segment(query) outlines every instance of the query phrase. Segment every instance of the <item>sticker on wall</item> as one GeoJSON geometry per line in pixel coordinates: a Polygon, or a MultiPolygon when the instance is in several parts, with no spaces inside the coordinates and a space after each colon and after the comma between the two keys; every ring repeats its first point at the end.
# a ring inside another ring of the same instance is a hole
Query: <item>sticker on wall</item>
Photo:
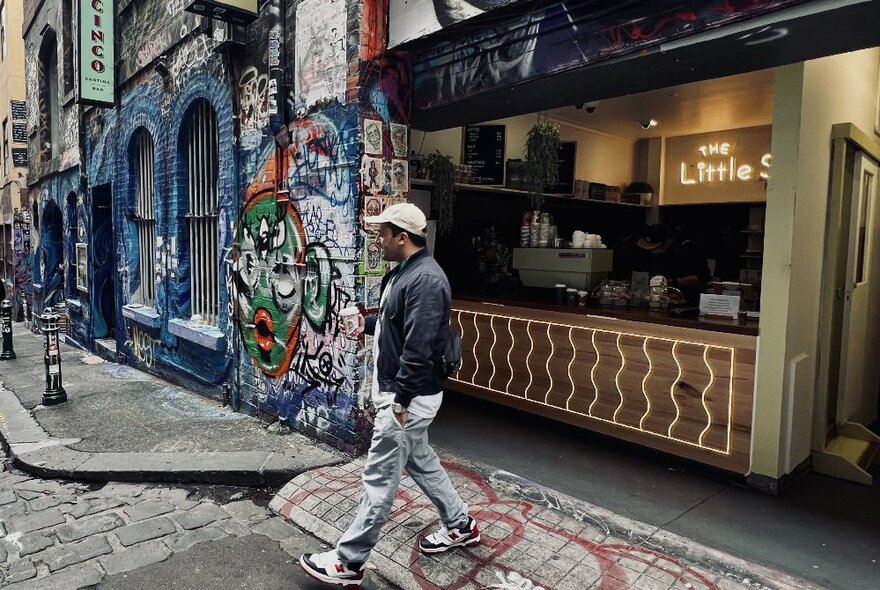
{"type": "Polygon", "coordinates": [[[391,186],[392,192],[396,195],[405,193],[409,190],[408,169],[408,161],[396,159],[392,160],[391,173],[391,186]]]}
{"type": "Polygon", "coordinates": [[[365,216],[378,216],[384,209],[384,201],[381,197],[375,196],[370,196],[365,199],[365,207],[364,212],[365,216]]]}
{"type": "Polygon", "coordinates": [[[382,121],[371,119],[364,119],[364,149],[366,154],[377,155],[381,156],[383,153],[382,126],[382,121]]]}
{"type": "Polygon", "coordinates": [[[365,279],[365,306],[368,308],[375,308],[379,307],[381,295],[381,284],[382,276],[367,276],[365,279]]]}
{"type": "Polygon", "coordinates": [[[391,132],[391,140],[394,156],[398,158],[406,158],[408,154],[408,129],[406,125],[392,123],[390,126],[391,132]]]}
{"type": "Polygon", "coordinates": [[[378,231],[367,232],[365,241],[366,245],[363,258],[361,262],[361,274],[366,276],[371,275],[380,277],[385,274],[386,268],[386,263],[383,258],[381,248],[379,244],[379,235],[378,231]]]}
{"type": "Polygon", "coordinates": [[[375,195],[381,193],[384,183],[384,163],[382,159],[368,156],[364,156],[362,160],[362,166],[361,173],[363,188],[363,192],[369,195],[375,195]]]}

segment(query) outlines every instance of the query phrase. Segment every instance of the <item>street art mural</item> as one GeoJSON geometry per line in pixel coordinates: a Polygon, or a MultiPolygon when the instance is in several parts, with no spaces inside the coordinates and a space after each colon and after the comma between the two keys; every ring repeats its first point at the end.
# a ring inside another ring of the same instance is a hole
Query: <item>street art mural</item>
{"type": "Polygon", "coordinates": [[[694,8],[684,8],[678,3],[660,3],[651,8],[636,0],[622,0],[599,8],[594,2],[577,3],[561,2],[477,29],[453,40],[444,40],[413,55],[414,108],[427,109],[550,74],[635,52],[672,39],[753,17],[799,0],[712,0],[694,8]]]}
{"type": "Polygon", "coordinates": [[[346,86],[348,63],[346,40],[346,0],[303,0],[296,7],[296,49],[295,88],[297,111],[303,115],[311,106],[335,98],[342,101],[346,86]]]}
{"type": "Polygon", "coordinates": [[[31,251],[31,218],[29,212],[16,210],[13,217],[13,285],[12,294],[13,316],[16,321],[25,321],[30,319],[32,295],[33,271],[33,257],[31,251]]]}
{"type": "Polygon", "coordinates": [[[393,48],[403,43],[424,37],[450,26],[481,15],[489,11],[519,2],[520,0],[389,0],[389,47],[393,48]]]}

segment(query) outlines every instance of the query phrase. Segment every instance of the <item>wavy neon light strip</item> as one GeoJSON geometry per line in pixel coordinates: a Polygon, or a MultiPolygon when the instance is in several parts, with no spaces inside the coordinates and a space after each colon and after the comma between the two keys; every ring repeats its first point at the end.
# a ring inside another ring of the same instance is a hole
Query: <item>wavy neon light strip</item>
{"type": "Polygon", "coordinates": [[[510,335],[511,339],[511,343],[510,348],[507,354],[507,360],[510,371],[510,378],[507,383],[505,387],[505,392],[509,394],[509,389],[510,385],[513,381],[514,373],[511,361],[510,356],[513,351],[515,344],[515,339],[513,335],[511,326],[512,318],[508,319],[508,331],[510,335]]]}
{"type": "Polygon", "coordinates": [[[679,342],[674,342],[672,349],[672,356],[678,368],[678,374],[676,379],[670,388],[670,396],[676,408],[676,416],[674,421],[670,425],[668,429],[668,436],[673,439],[672,430],[680,418],[680,407],[675,396],[675,389],[681,379],[683,373],[683,369],[676,355],[676,349],[679,342]]]}
{"type": "Polygon", "coordinates": [[[644,422],[651,412],[652,408],[650,397],[648,396],[646,387],[647,382],[654,370],[652,360],[649,355],[647,347],[648,343],[648,338],[644,338],[643,350],[648,363],[649,369],[642,381],[641,388],[642,386],[642,391],[647,403],[647,407],[645,413],[640,420],[638,428],[643,429],[644,422]]]}
{"type": "MultiPolygon", "coordinates": [[[[570,410],[570,413],[581,416],[629,430],[652,436],[666,440],[670,440],[683,445],[703,450],[720,455],[730,455],[730,451],[723,451],[710,447],[706,447],[683,439],[679,439],[659,433],[641,429],[637,427],[628,425],[624,423],[615,423],[610,420],[594,416],[574,410],[570,410]]],[[[521,401],[523,396],[492,390],[484,386],[470,383],[455,379],[450,380],[457,381],[463,384],[471,385],[477,388],[501,395],[505,395],[521,401]]],[[[526,400],[533,403],[559,409],[559,407],[534,400],[526,400]]]]}
{"type": "Polygon", "coordinates": [[[729,392],[729,401],[727,427],[727,453],[731,453],[732,439],[732,426],[734,402],[734,383],[736,363],[735,362],[735,350],[731,348],[730,351],[731,365],[730,363],[729,392]]]}
{"type": "Polygon", "coordinates": [[[595,372],[598,367],[600,359],[598,348],[595,340],[597,331],[593,330],[591,341],[593,345],[596,359],[590,373],[591,381],[594,388],[594,399],[588,409],[588,415],[592,417],[593,415],[593,407],[597,402],[599,393],[598,386],[595,379],[595,372]]]}
{"type": "Polygon", "coordinates": [[[625,369],[626,365],[626,361],[625,356],[621,348],[620,343],[623,334],[618,334],[616,341],[616,346],[621,358],[621,366],[615,376],[615,386],[620,397],[620,403],[616,409],[612,417],[613,421],[617,424],[617,416],[624,404],[624,396],[620,386],[619,379],[620,376],[625,369]]]}
{"type": "Polygon", "coordinates": [[[708,393],[714,384],[715,380],[715,375],[708,359],[709,348],[707,345],[704,350],[703,360],[710,373],[710,381],[702,393],[701,399],[703,407],[707,414],[708,418],[708,422],[706,427],[700,434],[698,441],[700,445],[702,445],[705,434],[711,429],[713,418],[711,411],[708,406],[706,401],[708,393]]]}
{"type": "Polygon", "coordinates": [[[492,381],[496,374],[496,368],[494,363],[494,359],[493,355],[494,349],[497,343],[497,334],[494,327],[494,317],[490,317],[490,328],[492,331],[493,337],[492,346],[490,347],[489,356],[490,362],[492,366],[492,374],[489,380],[488,385],[490,389],[492,385],[492,381]]]}
{"type": "Polygon", "coordinates": [[[547,359],[545,365],[545,369],[547,372],[550,381],[548,389],[545,395],[544,402],[545,404],[548,403],[549,396],[552,390],[553,386],[553,378],[549,367],[550,361],[555,353],[555,346],[552,338],[550,332],[550,325],[548,325],[547,330],[547,336],[549,341],[551,345],[551,352],[547,359]]]}
{"type": "Polygon", "coordinates": [[[530,343],[530,348],[529,352],[525,361],[525,365],[527,370],[529,374],[529,382],[524,391],[524,396],[528,401],[528,392],[533,382],[533,375],[529,366],[529,361],[531,356],[534,349],[534,341],[532,337],[530,331],[530,327],[533,321],[529,320],[527,323],[526,330],[530,343]]]}
{"type": "Polygon", "coordinates": [[[577,354],[577,350],[573,341],[573,332],[574,328],[569,328],[569,339],[572,349],[572,358],[568,365],[567,370],[568,377],[572,385],[570,394],[566,401],[566,410],[570,410],[570,402],[575,394],[575,384],[571,372],[571,368],[575,361],[577,354]]]}
{"type": "MultiPolygon", "coordinates": [[[[481,385],[454,378],[450,380],[522,400],[523,395],[511,394],[509,389],[513,379],[513,368],[510,356],[515,345],[515,340],[512,330],[512,323],[514,319],[526,323],[526,331],[530,341],[530,349],[526,361],[526,367],[529,372],[530,380],[525,392],[525,399],[533,403],[557,409],[561,407],[528,398],[527,393],[533,382],[533,376],[528,364],[534,349],[534,342],[530,330],[531,324],[543,324],[569,327],[569,339],[574,351],[573,329],[592,331],[591,341],[597,358],[590,373],[595,396],[586,414],[569,408],[567,404],[565,409],[575,415],[579,415],[659,438],[671,440],[684,445],[723,455],[730,455],[732,446],[732,419],[735,400],[734,395],[734,383],[736,355],[732,347],[720,346],[641,334],[616,331],[535,320],[528,320],[500,314],[491,314],[467,311],[471,314],[508,319],[508,332],[511,337],[511,345],[507,355],[508,365],[511,371],[511,376],[504,392],[481,385]],[[671,430],[680,419],[680,408],[673,394],[672,398],[677,410],[676,420],[670,425],[666,435],[643,429],[643,421],[651,412],[650,408],[637,427],[594,416],[591,411],[598,400],[598,387],[594,376],[599,363],[599,354],[596,338],[598,332],[616,335],[628,335],[645,339],[643,346],[649,365],[649,371],[642,383],[644,393],[650,405],[650,399],[646,393],[647,380],[655,368],[647,348],[648,340],[673,343],[673,357],[678,368],[678,375],[670,390],[671,394],[683,375],[683,369],[676,355],[678,344],[690,344],[729,352],[731,373],[729,381],[728,402],[727,443],[725,451],[671,436],[671,430]]],[[[459,325],[463,327],[461,320],[461,310],[456,310],[459,314],[459,325]]]]}
{"type": "Polygon", "coordinates": [[[478,316],[474,315],[473,321],[476,332],[476,339],[474,345],[474,349],[475,367],[474,374],[472,380],[474,382],[476,382],[476,378],[479,371],[479,360],[476,353],[481,336],[479,328],[477,322],[477,317],[478,316]]]}
{"type": "MultiPolygon", "coordinates": [[[[460,310],[458,311],[457,320],[459,325],[461,338],[463,338],[465,333],[464,331],[462,319],[462,313],[464,313],[460,310]]],[[[476,346],[474,346],[472,351],[474,355],[476,361],[476,346]]],[[[459,371],[457,374],[461,373],[459,371]]],[[[463,367],[463,362],[462,365],[463,367]]]]}

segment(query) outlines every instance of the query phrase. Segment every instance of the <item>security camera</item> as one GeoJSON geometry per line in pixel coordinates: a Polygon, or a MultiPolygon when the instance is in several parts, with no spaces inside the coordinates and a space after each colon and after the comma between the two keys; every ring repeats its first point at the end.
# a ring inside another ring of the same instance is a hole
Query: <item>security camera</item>
{"type": "Polygon", "coordinates": [[[591,101],[584,104],[587,113],[595,113],[598,107],[599,103],[599,101],[591,101]]]}
{"type": "Polygon", "coordinates": [[[640,125],[642,129],[646,130],[656,126],[658,124],[656,120],[652,119],[645,121],[644,120],[640,122],[640,125]]]}

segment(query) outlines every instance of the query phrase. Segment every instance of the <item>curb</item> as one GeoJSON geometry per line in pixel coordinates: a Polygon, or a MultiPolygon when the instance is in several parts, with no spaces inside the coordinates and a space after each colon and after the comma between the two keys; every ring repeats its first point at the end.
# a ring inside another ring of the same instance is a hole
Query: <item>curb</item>
{"type": "Polygon", "coordinates": [[[296,476],[316,468],[343,464],[346,459],[321,451],[327,457],[318,461],[302,459],[292,452],[256,451],[223,452],[219,451],[152,453],[135,452],[121,453],[94,453],[75,450],[67,446],[80,441],[51,437],[39,424],[30,412],[22,405],[13,391],[0,386],[0,442],[16,467],[37,477],[106,482],[113,481],[148,483],[188,483],[228,485],[252,487],[280,487],[296,476]]]}

